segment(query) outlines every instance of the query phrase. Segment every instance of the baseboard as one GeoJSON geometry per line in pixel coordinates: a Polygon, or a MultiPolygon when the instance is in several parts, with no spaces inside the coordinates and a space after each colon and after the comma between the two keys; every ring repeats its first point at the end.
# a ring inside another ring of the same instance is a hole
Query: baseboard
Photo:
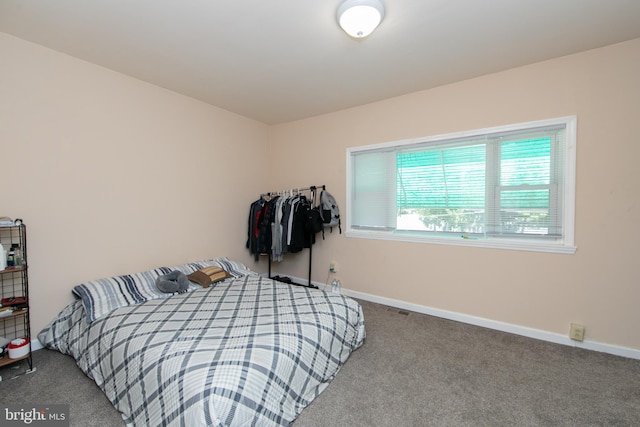
{"type": "MultiPolygon", "coordinates": [[[[342,288],[343,293],[354,298],[428,315],[478,326],[559,344],[635,359],[640,359],[640,349],[635,349],[585,339],[582,343],[572,340],[567,336],[560,334],[522,326],[464,314],[411,303],[342,288]]],[[[294,281],[307,284],[308,280],[290,276],[294,281]]],[[[322,290],[326,285],[326,283],[311,282],[322,290]]]]}
{"type": "Polygon", "coordinates": [[[31,340],[31,350],[34,351],[44,348],[44,347],[39,340],[39,339],[36,338],[31,340]]]}

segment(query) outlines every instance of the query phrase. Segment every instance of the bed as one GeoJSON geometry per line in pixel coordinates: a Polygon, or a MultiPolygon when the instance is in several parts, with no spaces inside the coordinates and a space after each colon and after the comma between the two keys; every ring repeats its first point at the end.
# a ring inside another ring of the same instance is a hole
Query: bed
{"type": "Polygon", "coordinates": [[[84,373],[94,380],[130,426],[180,425],[185,426],[266,426],[289,425],[311,401],[326,388],[353,351],[363,344],[365,336],[364,320],[361,306],[353,299],[339,294],[281,283],[261,276],[240,263],[224,258],[155,269],[140,273],[93,281],[75,287],[73,291],[77,299],[62,310],[37,336],[44,346],[72,356],[84,373]],[[232,276],[205,288],[193,283],[185,293],[166,294],[156,290],[155,279],[160,275],[177,270],[187,274],[209,266],[219,266],[232,276]]]}

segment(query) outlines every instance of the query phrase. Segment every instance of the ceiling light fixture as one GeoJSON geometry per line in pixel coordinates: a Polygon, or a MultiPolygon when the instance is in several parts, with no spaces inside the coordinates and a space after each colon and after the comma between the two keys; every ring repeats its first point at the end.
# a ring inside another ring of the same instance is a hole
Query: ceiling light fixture
{"type": "Polygon", "coordinates": [[[345,0],[340,6],[337,11],[337,19],[340,26],[349,36],[356,38],[364,38],[371,34],[381,22],[384,16],[384,7],[380,0],[345,0]]]}

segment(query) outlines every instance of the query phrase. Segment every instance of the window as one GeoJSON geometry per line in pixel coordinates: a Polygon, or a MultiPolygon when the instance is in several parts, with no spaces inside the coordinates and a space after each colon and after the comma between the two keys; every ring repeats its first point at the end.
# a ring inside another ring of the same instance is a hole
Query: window
{"type": "Polygon", "coordinates": [[[573,234],[575,183],[575,117],[555,119],[427,138],[347,149],[347,236],[529,250],[550,252],[575,253],[573,234]]]}

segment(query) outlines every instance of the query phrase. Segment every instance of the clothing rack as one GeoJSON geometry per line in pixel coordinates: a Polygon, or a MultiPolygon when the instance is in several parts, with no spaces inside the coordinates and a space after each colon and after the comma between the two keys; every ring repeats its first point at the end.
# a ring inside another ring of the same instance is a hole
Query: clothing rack
{"type": "MultiPolygon", "coordinates": [[[[306,188],[297,188],[286,190],[282,190],[271,192],[260,194],[260,198],[267,197],[290,195],[295,195],[307,191],[313,192],[319,189],[325,190],[327,186],[323,185],[316,186],[310,186],[306,188]]],[[[291,284],[313,288],[318,288],[317,286],[312,284],[311,278],[312,268],[312,250],[313,244],[309,244],[309,249],[308,277],[308,284],[300,284],[291,282],[291,284]]],[[[272,261],[271,252],[268,255],[268,277],[272,279],[271,271],[272,261]]]]}
{"type": "Polygon", "coordinates": [[[314,191],[320,188],[323,190],[327,189],[325,185],[321,185],[319,186],[312,186],[305,188],[295,188],[286,190],[282,190],[265,193],[260,194],[260,197],[268,197],[277,196],[290,195],[299,194],[305,191],[314,191]]]}

